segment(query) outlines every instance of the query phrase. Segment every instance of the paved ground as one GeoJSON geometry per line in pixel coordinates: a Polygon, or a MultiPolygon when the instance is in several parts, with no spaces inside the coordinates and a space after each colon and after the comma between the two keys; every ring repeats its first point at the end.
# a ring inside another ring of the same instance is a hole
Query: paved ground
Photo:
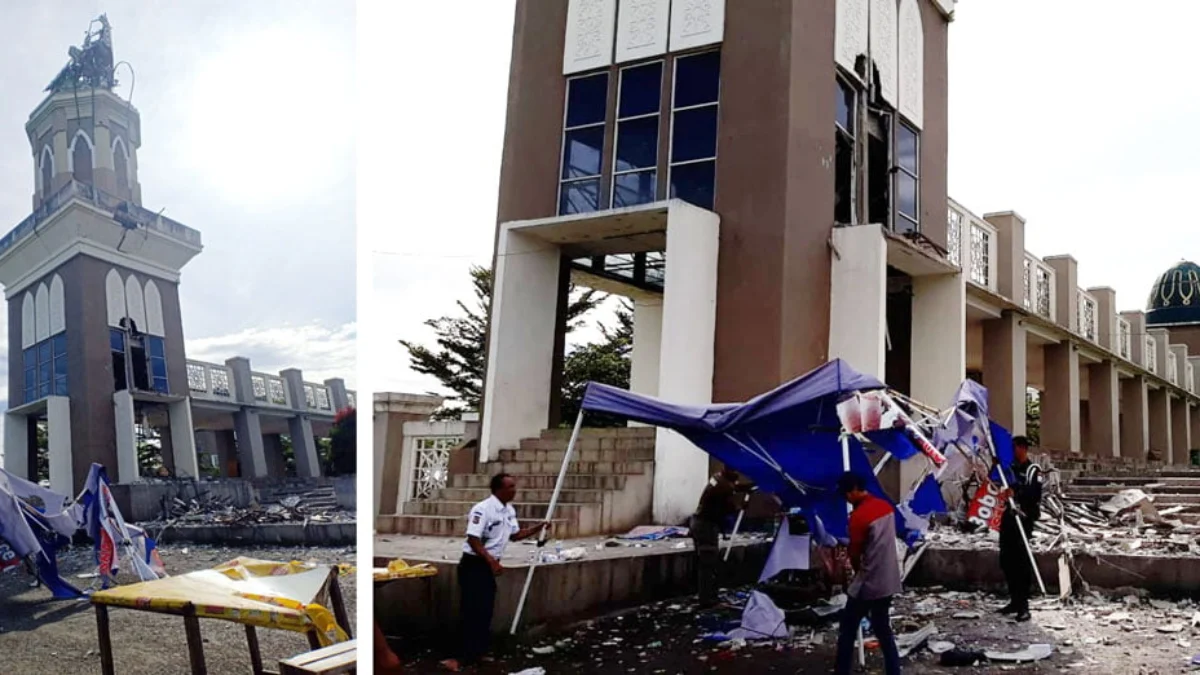
{"type": "MultiPolygon", "coordinates": [[[[27,675],[88,675],[101,673],[94,613],[86,601],[55,601],[44,588],[30,588],[31,578],[19,569],[0,575],[0,673],[27,675]]],[[[116,669],[121,675],[173,674],[190,672],[182,619],[122,609],[110,610],[116,669]]],[[[296,560],[329,563],[354,563],[355,548],[241,548],[171,545],[159,550],[170,575],[211,567],[239,556],[273,560],[296,560]]],[[[249,672],[250,665],[243,626],[221,621],[201,620],[209,673],[218,674],[249,672]]],[[[307,651],[307,640],[300,634],[260,629],[258,633],[265,664],[274,669],[279,659],[307,651]]],[[[59,555],[62,575],[82,588],[91,582],[77,576],[94,570],[91,546],[76,547],[59,555]]],[[[350,617],[355,615],[356,594],[353,574],[341,578],[350,617]]]]}
{"type": "MultiPolygon", "coordinates": [[[[374,539],[374,557],[389,559],[400,558],[410,562],[457,562],[462,555],[463,538],[450,538],[391,534],[387,535],[376,535],[374,539]]],[[[552,539],[547,542],[547,550],[553,551],[556,543],[560,544],[563,551],[578,547],[585,548],[587,560],[630,557],[676,553],[682,550],[692,550],[692,541],[688,538],[641,542],[625,541],[622,545],[606,546],[604,542],[616,542],[614,538],[597,536],[557,541],[552,539]]],[[[504,560],[505,567],[525,567],[531,561],[536,545],[533,539],[508,545],[504,560]]],[[[760,543],[763,539],[739,535],[734,541],[734,547],[760,543]]]]}
{"type": "MultiPolygon", "coordinates": [[[[913,631],[931,622],[940,630],[935,640],[951,641],[959,648],[1010,651],[1035,643],[1053,644],[1053,656],[1035,664],[1009,665],[997,663],[964,670],[973,673],[1041,673],[1154,674],[1186,671],[1189,660],[1200,651],[1200,628],[1192,626],[1192,618],[1200,607],[1190,602],[1145,601],[1136,598],[1095,599],[1066,606],[1043,600],[1031,623],[1015,624],[992,613],[1004,600],[982,594],[943,592],[937,589],[907,594],[898,601],[892,622],[899,632],[913,631]]],[[[475,671],[488,674],[515,673],[527,668],[542,667],[548,675],[564,673],[730,673],[746,671],[815,674],[831,672],[836,635],[834,626],[796,627],[793,638],[741,646],[706,642],[699,639],[716,619],[692,612],[690,601],[661,603],[575,626],[537,640],[497,646],[494,659],[475,671]]],[[[433,673],[448,647],[437,638],[411,636],[393,643],[412,673],[433,673]]],[[[903,662],[906,673],[954,673],[965,669],[938,666],[938,657],[924,647],[903,662]]],[[[868,672],[881,672],[883,666],[877,652],[868,652],[868,672]]]]}

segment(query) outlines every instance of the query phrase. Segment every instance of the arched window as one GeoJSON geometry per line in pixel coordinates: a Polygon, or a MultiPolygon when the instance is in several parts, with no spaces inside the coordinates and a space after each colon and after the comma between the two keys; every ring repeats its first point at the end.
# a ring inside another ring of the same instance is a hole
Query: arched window
{"type": "Polygon", "coordinates": [[[40,169],[42,196],[45,197],[51,194],[53,177],[54,175],[53,154],[49,146],[44,146],[40,159],[40,169]]]}
{"type": "Polygon", "coordinates": [[[89,185],[93,184],[93,150],[91,141],[83,131],[78,131],[74,137],[71,150],[72,172],[75,180],[89,185]]]}
{"type": "Polygon", "coordinates": [[[119,136],[114,140],[113,149],[114,170],[116,175],[116,185],[118,189],[118,194],[124,198],[130,189],[129,160],[128,152],[122,139],[119,136]]]}

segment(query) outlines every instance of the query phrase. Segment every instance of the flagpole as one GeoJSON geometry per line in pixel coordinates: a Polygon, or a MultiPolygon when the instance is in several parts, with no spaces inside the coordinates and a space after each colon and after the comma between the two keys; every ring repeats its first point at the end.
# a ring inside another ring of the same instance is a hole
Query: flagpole
{"type": "MultiPolygon", "coordinates": [[[[1032,543],[1026,535],[1025,529],[1016,509],[1016,503],[1010,491],[1007,500],[1009,509],[1013,509],[1013,516],[1040,590],[1044,597],[1047,593],[1043,580],[1037,565],[1036,559],[1032,549],[1032,543]]],[[[1005,491],[1009,491],[1010,487],[1006,477],[1005,468],[1000,465],[997,451],[990,430],[990,426],[984,428],[983,432],[988,443],[988,447],[996,463],[1001,483],[1005,491]]]]}

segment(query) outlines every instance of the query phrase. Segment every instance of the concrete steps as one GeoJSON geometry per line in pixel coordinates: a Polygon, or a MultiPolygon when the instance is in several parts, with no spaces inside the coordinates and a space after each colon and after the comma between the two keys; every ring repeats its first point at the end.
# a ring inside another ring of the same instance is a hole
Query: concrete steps
{"type": "MultiPolygon", "coordinates": [[[[651,515],[654,466],[655,432],[654,428],[637,427],[612,429],[582,429],[556,506],[554,537],[578,537],[625,532],[635,526],[648,523],[651,515]]],[[[570,430],[546,430],[536,438],[523,439],[516,448],[502,450],[497,460],[478,467],[476,472],[449,476],[446,487],[440,489],[429,499],[408,501],[398,513],[377,518],[377,530],[382,533],[461,537],[465,532],[467,514],[473,505],[489,496],[491,477],[501,472],[513,475],[517,481],[517,497],[513,504],[519,521],[529,524],[543,519],[547,512],[570,437],[570,430]]]]}

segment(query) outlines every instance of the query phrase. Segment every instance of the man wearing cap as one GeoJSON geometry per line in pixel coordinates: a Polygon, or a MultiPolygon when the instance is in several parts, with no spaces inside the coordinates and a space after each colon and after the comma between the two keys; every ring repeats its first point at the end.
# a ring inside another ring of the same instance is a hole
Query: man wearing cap
{"type": "Polygon", "coordinates": [[[1029,458],[1029,440],[1023,436],[1015,436],[1012,441],[1015,459],[1011,466],[1010,491],[1017,510],[1013,512],[1012,503],[1007,501],[1002,515],[1000,531],[1000,564],[1008,586],[1010,602],[999,611],[1003,614],[1014,614],[1018,622],[1028,621],[1031,617],[1029,610],[1029,599],[1033,573],[1027,546],[1035,524],[1040,515],[1040,505],[1042,494],[1041,468],[1029,458]]]}

